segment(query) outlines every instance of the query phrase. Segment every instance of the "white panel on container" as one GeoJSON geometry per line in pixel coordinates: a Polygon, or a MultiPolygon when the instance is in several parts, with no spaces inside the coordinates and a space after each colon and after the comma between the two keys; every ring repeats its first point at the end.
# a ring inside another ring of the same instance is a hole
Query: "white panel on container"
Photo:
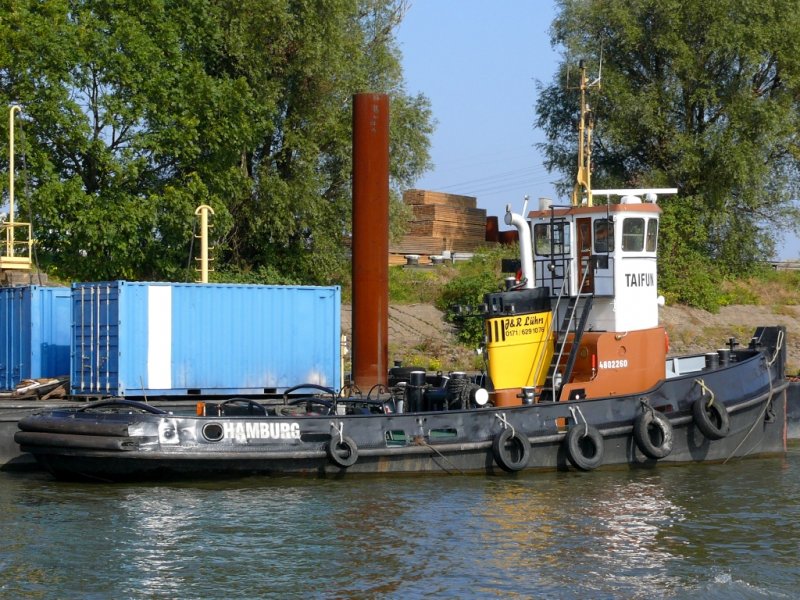
{"type": "Polygon", "coordinates": [[[172,387],[171,367],[172,363],[172,286],[150,286],[147,288],[148,294],[148,338],[147,371],[147,387],[154,389],[167,389],[172,387]]]}

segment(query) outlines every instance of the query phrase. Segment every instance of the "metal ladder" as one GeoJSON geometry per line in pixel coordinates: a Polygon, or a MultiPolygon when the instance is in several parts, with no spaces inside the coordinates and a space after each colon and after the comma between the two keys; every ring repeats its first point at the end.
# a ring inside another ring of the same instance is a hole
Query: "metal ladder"
{"type": "MultiPolygon", "coordinates": [[[[557,350],[553,355],[547,374],[543,391],[543,399],[558,400],[557,394],[563,384],[569,382],[572,375],[580,344],[593,303],[594,293],[584,294],[579,292],[576,296],[570,296],[561,322],[557,331],[557,350]],[[571,344],[565,367],[561,377],[560,385],[556,386],[556,376],[558,372],[558,368],[567,349],[567,343],[571,344]],[[572,341],[568,342],[568,335],[570,331],[574,332],[572,341]],[[579,311],[579,305],[583,301],[579,311]],[[551,398],[546,398],[547,394],[551,398]]],[[[578,289],[583,289],[587,275],[593,267],[591,259],[584,272],[582,281],[578,289]]],[[[563,287],[556,306],[556,313],[563,295],[563,287]]]]}

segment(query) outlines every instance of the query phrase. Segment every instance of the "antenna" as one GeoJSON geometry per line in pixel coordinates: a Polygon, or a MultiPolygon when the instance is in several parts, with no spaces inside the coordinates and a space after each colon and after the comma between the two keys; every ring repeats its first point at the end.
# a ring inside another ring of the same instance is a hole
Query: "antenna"
{"type": "Polygon", "coordinates": [[[602,75],[603,53],[603,46],[601,41],[599,63],[598,74],[597,78],[588,85],[588,87],[592,87],[596,86],[599,90],[601,86],[602,75]]]}

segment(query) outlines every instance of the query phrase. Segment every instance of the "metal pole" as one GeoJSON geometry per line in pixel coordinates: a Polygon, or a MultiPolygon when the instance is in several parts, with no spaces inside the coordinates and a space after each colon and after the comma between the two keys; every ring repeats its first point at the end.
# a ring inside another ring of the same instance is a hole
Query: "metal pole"
{"type": "Polygon", "coordinates": [[[354,382],[362,389],[368,389],[377,384],[387,385],[388,371],[388,221],[389,189],[389,100],[386,94],[356,94],[353,100],[353,256],[352,264],[353,310],[352,370],[354,382]]]}
{"type": "Polygon", "coordinates": [[[14,218],[15,213],[14,192],[14,173],[15,169],[14,160],[14,129],[15,122],[14,118],[15,112],[20,112],[21,108],[17,105],[11,105],[9,115],[9,214],[8,221],[9,225],[6,229],[7,257],[14,257],[14,218]]]}
{"type": "Polygon", "coordinates": [[[200,216],[200,235],[198,236],[201,241],[200,260],[200,283],[208,283],[209,264],[208,227],[208,214],[214,214],[212,207],[205,205],[201,205],[196,209],[195,214],[200,216]]]}

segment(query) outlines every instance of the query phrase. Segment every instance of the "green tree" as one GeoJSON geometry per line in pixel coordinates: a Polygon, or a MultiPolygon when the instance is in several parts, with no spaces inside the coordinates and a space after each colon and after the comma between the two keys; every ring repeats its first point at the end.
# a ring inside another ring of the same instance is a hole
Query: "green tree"
{"type": "Polygon", "coordinates": [[[800,77],[800,42],[796,34],[800,20],[796,2],[787,0],[590,0],[559,0],[559,13],[551,28],[552,43],[564,50],[564,60],[553,82],[543,87],[537,105],[537,123],[548,135],[543,147],[549,167],[565,174],[564,187],[571,187],[576,167],[577,91],[569,88],[577,83],[577,57],[584,58],[598,74],[602,52],[602,83],[591,92],[590,103],[596,118],[593,183],[598,187],[622,186],[678,186],[679,196],[661,201],[665,212],[662,246],[664,281],[679,281],[682,273],[702,263],[722,274],[746,272],[755,262],[773,256],[778,232],[797,223],[798,164],[800,77]]]}
{"type": "Polygon", "coordinates": [[[5,42],[0,50],[0,98],[23,105],[21,150],[26,158],[23,213],[32,213],[41,260],[66,276],[80,278],[192,278],[188,271],[196,205],[207,202],[216,210],[213,222],[218,270],[256,273],[255,279],[312,283],[339,281],[347,276],[350,219],[350,101],[358,91],[385,92],[392,98],[392,181],[396,190],[414,180],[428,165],[428,139],[432,125],[427,98],[406,96],[393,32],[406,10],[402,0],[186,0],[181,2],[114,0],[0,0],[0,32],[5,42]]]}

